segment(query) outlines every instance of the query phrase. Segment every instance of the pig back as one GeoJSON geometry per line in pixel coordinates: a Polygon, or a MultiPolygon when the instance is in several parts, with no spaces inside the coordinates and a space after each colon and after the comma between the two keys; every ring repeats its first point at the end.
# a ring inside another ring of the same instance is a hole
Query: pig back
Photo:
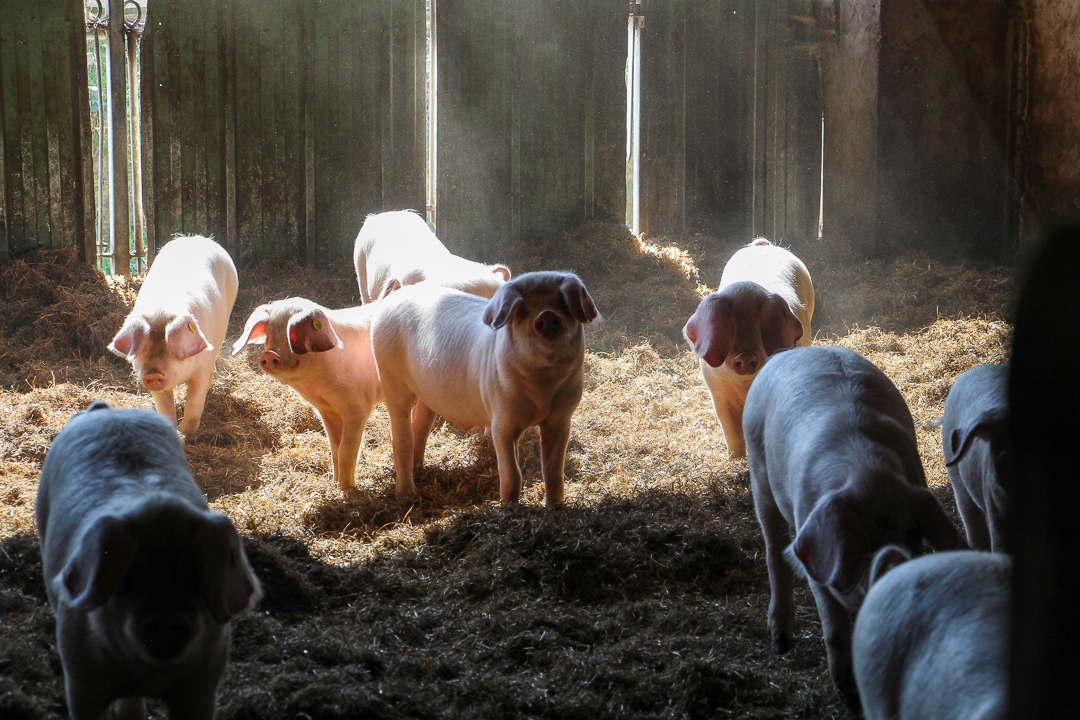
{"type": "Polygon", "coordinates": [[[761,244],[751,244],[737,251],[726,264],[719,283],[718,291],[736,282],[748,281],[756,283],[769,292],[779,295],[786,301],[792,312],[803,325],[804,333],[797,343],[798,347],[810,345],[812,341],[811,322],[815,306],[815,296],[810,275],[804,263],[788,250],[766,242],[761,244]]]}

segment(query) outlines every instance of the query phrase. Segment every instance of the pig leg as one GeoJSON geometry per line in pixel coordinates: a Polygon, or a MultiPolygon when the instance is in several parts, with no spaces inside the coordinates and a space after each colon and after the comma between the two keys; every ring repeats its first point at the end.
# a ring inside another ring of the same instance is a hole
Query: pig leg
{"type": "Polygon", "coordinates": [[[344,418],[343,428],[341,432],[335,467],[338,474],[339,488],[343,490],[355,487],[355,472],[361,447],[363,435],[371,409],[353,408],[349,415],[344,418]]]}
{"type": "Polygon", "coordinates": [[[723,429],[730,456],[735,459],[740,459],[746,457],[746,444],[743,431],[742,422],[743,408],[735,406],[723,399],[714,399],[714,407],[723,429]]]}
{"type": "Polygon", "coordinates": [[[790,526],[771,499],[759,501],[755,496],[755,505],[766,543],[766,558],[771,590],[768,621],[771,642],[773,651],[778,654],[787,652],[793,646],[793,632],[795,612],[793,597],[794,572],[783,555],[783,551],[790,543],[790,526]]]}
{"type": "Polygon", "coordinates": [[[94,690],[87,687],[83,684],[74,683],[69,676],[66,681],[67,689],[67,699],[70,718],[74,720],[98,720],[104,716],[111,703],[94,690]]]}
{"type": "Polygon", "coordinates": [[[139,696],[134,698],[126,698],[116,701],[114,708],[113,718],[116,720],[143,720],[146,716],[144,699],[139,696]]]}
{"type": "Polygon", "coordinates": [[[523,431],[497,417],[492,419],[491,433],[496,451],[500,482],[500,500],[504,506],[517,504],[520,499],[522,479],[517,453],[517,443],[523,431]]]}
{"type": "Polygon", "coordinates": [[[992,552],[1007,552],[1003,530],[1006,515],[1006,511],[993,507],[988,507],[990,543],[990,548],[992,552]]]}
{"type": "Polygon", "coordinates": [[[385,400],[391,423],[392,442],[396,476],[396,496],[399,501],[410,495],[415,495],[416,491],[413,475],[414,443],[411,425],[411,414],[417,397],[412,393],[407,391],[395,395],[391,387],[384,386],[385,400]]]}
{"type": "Polygon", "coordinates": [[[175,425],[176,421],[176,415],[173,390],[165,391],[150,391],[158,411],[167,418],[175,425]]]}
{"type": "Polygon", "coordinates": [[[545,485],[546,505],[550,507],[560,504],[564,499],[564,468],[565,458],[570,432],[570,418],[560,418],[556,421],[548,421],[540,425],[540,444],[542,463],[542,473],[545,485]]]}
{"type": "Polygon", "coordinates": [[[830,675],[846,706],[854,713],[859,714],[861,705],[854,675],[852,659],[851,615],[832,594],[826,586],[811,580],[810,584],[817,604],[826,646],[830,675]]]}
{"type": "Polygon", "coordinates": [[[963,522],[969,546],[973,549],[991,551],[991,538],[984,512],[979,509],[966,486],[960,479],[958,470],[950,465],[949,470],[950,480],[953,488],[958,510],[963,522]]]}
{"type": "Polygon", "coordinates": [[[343,488],[344,476],[340,467],[341,463],[340,448],[344,424],[343,418],[339,415],[329,411],[317,410],[326,431],[332,457],[332,468],[334,480],[339,484],[339,488],[343,488]]]}
{"type": "Polygon", "coordinates": [[[210,377],[197,377],[190,379],[187,383],[187,391],[185,404],[184,417],[179,426],[180,432],[188,439],[197,432],[201,419],[210,382],[210,377]]]}
{"type": "Polygon", "coordinates": [[[413,437],[413,468],[418,469],[423,466],[426,444],[437,414],[423,403],[418,400],[413,410],[411,430],[413,437]]]}

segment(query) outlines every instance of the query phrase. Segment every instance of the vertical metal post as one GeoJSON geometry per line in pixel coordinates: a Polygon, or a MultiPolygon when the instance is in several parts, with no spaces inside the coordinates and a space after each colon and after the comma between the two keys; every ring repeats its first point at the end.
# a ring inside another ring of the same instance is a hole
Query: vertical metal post
{"type": "Polygon", "coordinates": [[[124,63],[124,0],[109,0],[109,42],[108,65],[111,125],[114,152],[110,153],[110,161],[112,182],[110,187],[112,204],[113,272],[125,276],[130,276],[129,225],[127,153],[127,120],[124,63]]]}
{"type": "Polygon", "coordinates": [[[635,234],[640,233],[640,106],[641,84],[641,34],[645,19],[641,12],[641,3],[637,0],[632,0],[629,4],[628,41],[629,48],[628,71],[627,135],[628,159],[631,164],[630,191],[631,198],[630,229],[635,234]]]}
{"type": "Polygon", "coordinates": [[[428,64],[427,99],[427,161],[426,220],[437,231],[437,112],[438,74],[436,21],[437,17],[436,0],[428,0],[428,47],[427,60],[428,64]]]}

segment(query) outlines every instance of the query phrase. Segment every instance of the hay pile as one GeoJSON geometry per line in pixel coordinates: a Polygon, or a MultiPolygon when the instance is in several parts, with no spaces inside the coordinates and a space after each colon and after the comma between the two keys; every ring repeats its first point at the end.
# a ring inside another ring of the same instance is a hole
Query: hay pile
{"type": "MultiPolygon", "coordinates": [[[[544,509],[536,431],[526,434],[520,453],[528,486],[518,509],[499,509],[496,459],[489,440],[443,425],[432,433],[415,503],[395,502],[389,423],[382,407],[373,412],[357,471],[357,490],[342,494],[331,480],[329,449],[318,418],[297,395],[259,372],[254,353],[221,359],[199,433],[188,449],[193,471],[217,509],[228,513],[242,531],[249,556],[267,591],[261,607],[235,622],[232,657],[219,696],[219,718],[465,718],[848,717],[830,685],[814,602],[805,583],[797,583],[796,649],[781,657],[770,653],[765,618],[769,585],[744,462],[730,460],[695,359],[680,342],[680,329],[700,298],[699,276],[713,287],[720,276],[694,258],[730,254],[739,246],[689,238],[644,244],[620,228],[596,224],[527,248],[511,264],[516,274],[548,266],[578,270],[608,322],[587,330],[586,386],[569,445],[566,507],[544,509]]],[[[13,274],[3,268],[2,298],[34,297],[50,319],[34,330],[8,322],[3,328],[5,351],[16,352],[0,399],[0,717],[63,718],[65,710],[52,611],[47,607],[33,520],[37,476],[49,444],[71,415],[99,396],[119,406],[153,407],[126,367],[104,350],[132,301],[131,292],[84,271],[78,283],[54,281],[47,254],[13,274]],[[87,314],[103,318],[93,340],[76,340],[64,312],[74,301],[60,287],[86,287],[87,314]],[[27,362],[49,370],[23,373],[27,362]]],[[[883,368],[906,396],[918,426],[940,415],[950,382],[973,365],[1005,360],[1011,331],[1000,314],[1007,301],[1009,270],[938,266],[923,260],[880,268],[823,266],[807,258],[819,294],[820,342],[855,348],[883,368]],[[918,300],[897,295],[891,268],[918,300]],[[843,298],[862,298],[862,305],[838,307],[843,298]],[[934,322],[939,306],[955,312],[934,322]],[[967,304],[942,303],[945,294],[967,304]]],[[[356,281],[346,261],[322,273],[277,260],[241,269],[241,289],[225,344],[234,342],[248,313],[261,302],[301,294],[333,307],[357,303],[356,281]]],[[[918,439],[933,491],[951,505],[937,431],[922,428],[918,439]]]]}

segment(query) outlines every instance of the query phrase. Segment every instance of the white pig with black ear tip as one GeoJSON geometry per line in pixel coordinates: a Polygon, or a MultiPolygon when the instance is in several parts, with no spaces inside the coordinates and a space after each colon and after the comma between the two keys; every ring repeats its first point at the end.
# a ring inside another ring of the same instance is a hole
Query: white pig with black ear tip
{"type": "Polygon", "coordinates": [[[140,290],[133,309],[108,347],[113,353],[130,361],[142,384],[150,391],[158,411],[175,423],[176,417],[173,391],[178,385],[187,384],[184,417],[178,428],[185,438],[190,438],[199,427],[207,393],[211,385],[218,353],[225,336],[238,285],[235,267],[228,253],[213,240],[199,236],[173,238],[158,252],[140,290]]]}
{"type": "Polygon", "coordinates": [[[342,490],[355,487],[355,469],[364,431],[373,406],[382,401],[382,392],[372,350],[370,334],[374,306],[367,305],[333,311],[304,298],[290,298],[258,306],[248,318],[241,336],[233,346],[233,355],[239,354],[248,344],[261,344],[265,347],[258,360],[263,371],[295,390],[318,411],[326,430],[331,451],[334,479],[342,490]]]}
{"type": "Polygon", "coordinates": [[[793,567],[808,576],[821,619],[831,677],[848,706],[856,710],[859,701],[851,666],[851,620],[865,595],[874,552],[891,543],[917,555],[925,537],[936,550],[963,548],[961,537],[934,496],[927,488],[912,418],[902,395],[880,369],[853,351],[835,347],[809,347],[790,350],[769,359],[749,390],[744,416],[750,475],[756,513],[763,530],[771,591],[768,622],[774,652],[784,652],[793,645],[794,607],[792,596],[793,567]]]}
{"type": "Polygon", "coordinates": [[[53,443],[44,463],[37,496],[36,514],[47,594],[57,617],[57,644],[64,672],[69,713],[73,720],[98,720],[116,700],[120,718],[144,718],[142,697],[160,698],[168,705],[170,720],[210,720],[215,715],[216,691],[227,661],[230,621],[258,601],[261,590],[244,554],[241,539],[228,517],[209,511],[202,493],[192,477],[183,447],[171,423],[149,410],[115,410],[99,400],[71,420],[53,443]]]}
{"type": "Polygon", "coordinates": [[[684,326],[683,333],[699,359],[702,375],[712,398],[732,458],[743,458],[746,454],[742,417],[748,391],[758,371],[773,354],[793,347],[809,345],[812,341],[811,320],[814,310],[815,296],[810,276],[804,264],[790,251],[773,245],[765,238],[759,238],[735,253],[725,266],[718,291],[705,298],[684,326]]]}
{"type": "Polygon", "coordinates": [[[362,301],[366,304],[375,301],[401,287],[424,281],[488,298],[492,297],[502,284],[511,278],[510,270],[503,264],[487,265],[452,254],[430,229],[423,217],[412,211],[393,211],[368,215],[355,241],[354,260],[362,301]]]}
{"type": "Polygon", "coordinates": [[[573,413],[582,396],[584,368],[584,325],[598,318],[597,310],[582,281],[570,272],[529,272],[503,285],[490,301],[458,291],[426,284],[403,288],[381,301],[372,326],[372,344],[391,422],[398,499],[415,492],[413,469],[422,466],[427,438],[436,414],[466,429],[490,428],[497,456],[502,504],[509,505],[519,502],[522,481],[516,443],[527,428],[539,425],[543,476],[548,506],[563,502],[564,463],[573,413]]]}
{"type": "Polygon", "coordinates": [[[1011,559],[1004,554],[968,551],[937,553],[901,563],[907,551],[890,546],[878,554],[895,556],[880,563],[889,572],[873,576],[872,585],[856,621],[853,638],[854,671],[866,720],[1003,720],[1007,715],[1009,620],[1011,559]]]}
{"type": "Polygon", "coordinates": [[[968,541],[972,548],[996,552],[1007,551],[1003,530],[1008,507],[1006,488],[1011,456],[1007,451],[1006,427],[1008,402],[1007,387],[1009,368],[1007,364],[979,366],[964,373],[955,381],[949,393],[941,423],[943,451],[958,509],[965,526],[968,541]]]}

